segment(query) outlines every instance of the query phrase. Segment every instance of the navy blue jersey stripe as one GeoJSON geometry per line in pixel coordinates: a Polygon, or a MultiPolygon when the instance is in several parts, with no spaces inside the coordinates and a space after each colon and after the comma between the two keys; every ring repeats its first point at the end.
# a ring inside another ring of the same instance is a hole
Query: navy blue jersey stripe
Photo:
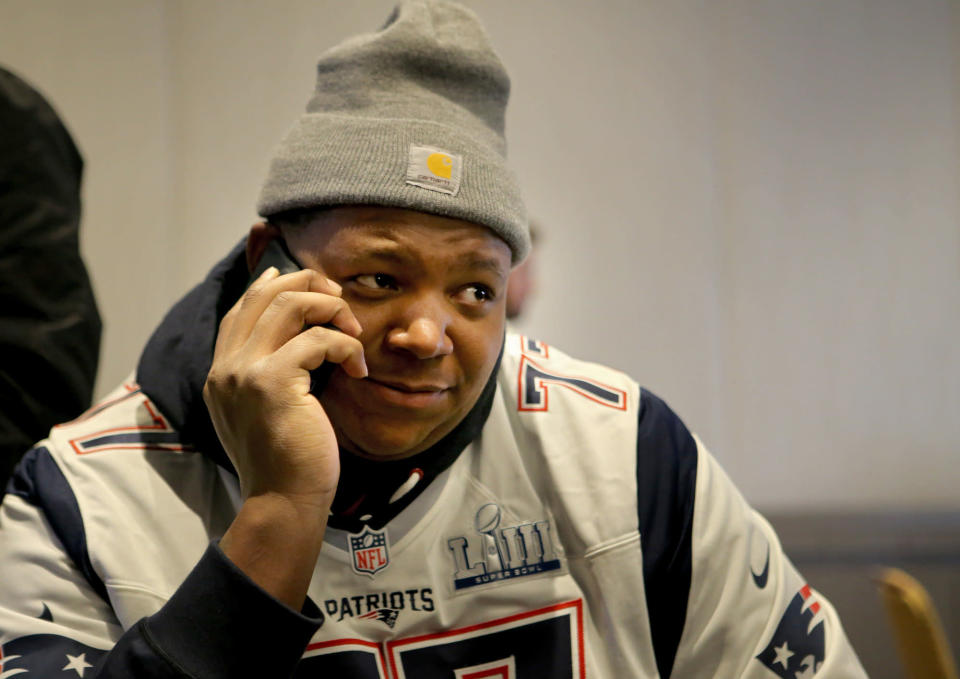
{"type": "Polygon", "coordinates": [[[16,469],[7,486],[7,494],[19,496],[41,510],[69,556],[85,577],[93,589],[106,601],[107,591],[102,581],[93,568],[88,553],[84,526],[77,501],[64,475],[46,447],[38,446],[27,452],[16,469]]]}
{"type": "Polygon", "coordinates": [[[670,676],[685,621],[691,580],[691,542],[696,480],[697,451],[694,439],[677,415],[660,399],[646,390],[641,390],[637,446],[637,480],[639,529],[642,541],[644,578],[654,652],[660,676],[665,679],[670,676]]]}
{"type": "Polygon", "coordinates": [[[182,441],[180,434],[176,432],[132,432],[130,433],[105,435],[94,439],[85,440],[80,443],[81,447],[85,449],[114,444],[122,444],[126,443],[141,444],[178,444],[182,441]]]}

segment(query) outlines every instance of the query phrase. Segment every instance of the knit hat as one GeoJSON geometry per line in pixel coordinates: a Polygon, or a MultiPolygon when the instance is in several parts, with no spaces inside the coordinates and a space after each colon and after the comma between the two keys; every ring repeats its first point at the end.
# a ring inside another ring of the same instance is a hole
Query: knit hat
{"type": "Polygon", "coordinates": [[[437,0],[408,0],[398,5],[380,31],[351,38],[323,54],[318,61],[316,90],[305,112],[283,140],[273,160],[258,202],[258,212],[264,217],[299,208],[344,205],[374,205],[406,208],[481,224],[491,229],[511,247],[513,263],[523,260],[530,247],[527,218],[516,178],[507,166],[504,121],[510,80],[476,15],[459,3],[437,0]]]}

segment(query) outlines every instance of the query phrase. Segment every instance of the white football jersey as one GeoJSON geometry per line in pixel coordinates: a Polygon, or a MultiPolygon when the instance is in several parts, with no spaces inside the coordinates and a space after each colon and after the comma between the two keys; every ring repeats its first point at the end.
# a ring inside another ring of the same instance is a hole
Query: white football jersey
{"type": "Polygon", "coordinates": [[[185,443],[165,415],[133,382],[123,386],[79,420],[54,428],[21,465],[0,510],[0,676],[209,676],[189,667],[237,667],[238,657],[255,676],[274,676],[269,668],[292,668],[293,676],[413,679],[687,677],[865,677],[830,603],[806,584],[787,559],[768,523],[750,508],[706,449],[657,397],[617,370],[572,359],[550,345],[508,334],[491,411],[479,436],[399,514],[379,530],[366,526],[358,533],[328,529],[302,615],[284,608],[224,565],[205,571],[204,562],[226,561],[215,545],[240,507],[237,479],[185,443]],[[269,635],[288,621],[308,631],[288,646],[269,635]],[[169,621],[176,616],[182,626],[197,625],[204,633],[176,636],[169,621]],[[237,649],[238,629],[256,630],[237,649]]]}

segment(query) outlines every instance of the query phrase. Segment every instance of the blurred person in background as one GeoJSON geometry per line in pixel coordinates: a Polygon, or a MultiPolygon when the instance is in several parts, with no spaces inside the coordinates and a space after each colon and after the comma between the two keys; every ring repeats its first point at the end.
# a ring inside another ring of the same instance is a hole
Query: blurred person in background
{"type": "Polygon", "coordinates": [[[98,363],[101,323],[90,281],[79,251],[80,193],[83,162],[75,144],[55,111],[39,92],[12,73],[0,67],[0,495],[15,464],[28,449],[54,425],[75,418],[90,405],[98,363]]]}

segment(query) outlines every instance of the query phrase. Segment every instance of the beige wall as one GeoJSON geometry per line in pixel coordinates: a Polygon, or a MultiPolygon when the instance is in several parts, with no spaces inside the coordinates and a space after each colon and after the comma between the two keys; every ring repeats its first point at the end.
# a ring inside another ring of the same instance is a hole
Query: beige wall
{"type": "Polygon", "coordinates": [[[178,257],[171,230],[171,116],[173,101],[165,5],[159,2],[110,2],[78,3],[63,1],[0,0],[0,63],[30,81],[54,104],[70,129],[85,159],[84,196],[81,245],[90,271],[105,327],[101,349],[100,394],[131,371],[144,341],[180,287],[170,275],[171,265],[178,257]]]}
{"type": "MultiPolygon", "coordinates": [[[[546,233],[540,255],[541,293],[520,327],[570,352],[619,366],[665,397],[710,446],[752,502],[770,508],[960,507],[960,153],[960,5],[954,0],[743,0],[727,2],[486,0],[469,3],[480,12],[514,79],[514,98],[508,121],[511,156],[546,233]]],[[[64,114],[88,161],[83,245],[107,324],[99,392],[123,378],[165,308],[244,233],[270,150],[307,100],[315,55],[349,33],[378,27],[390,2],[253,2],[0,0],[0,62],[35,82],[64,114]]]]}

